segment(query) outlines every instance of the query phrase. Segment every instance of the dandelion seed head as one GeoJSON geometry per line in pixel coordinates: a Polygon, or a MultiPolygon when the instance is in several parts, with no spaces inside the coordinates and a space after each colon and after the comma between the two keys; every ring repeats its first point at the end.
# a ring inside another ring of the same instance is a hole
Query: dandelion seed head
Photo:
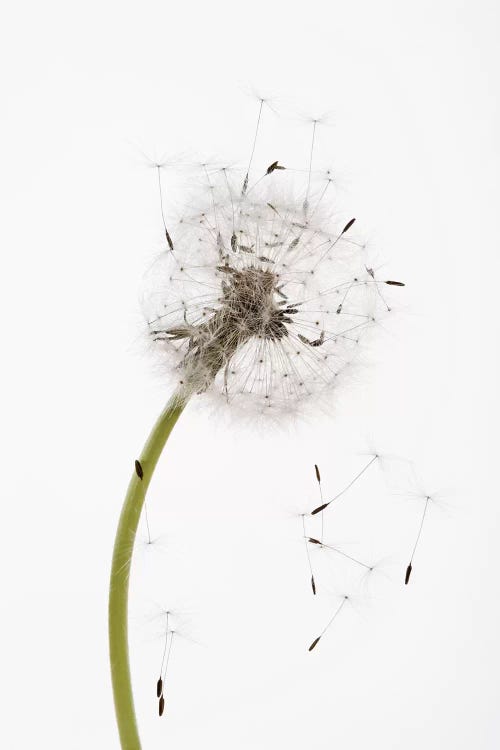
{"type": "Polygon", "coordinates": [[[188,394],[205,393],[221,397],[227,403],[249,407],[253,413],[295,412],[312,399],[329,396],[362,353],[365,337],[388,311],[371,272],[364,244],[357,241],[355,220],[336,211],[334,191],[325,194],[323,181],[319,188],[311,186],[311,175],[302,175],[303,184],[277,160],[257,175],[232,168],[207,169],[202,163],[199,170],[199,189],[190,199],[179,223],[166,229],[168,245],[149,271],[144,296],[149,338],[170,369],[179,386],[188,394]]]}

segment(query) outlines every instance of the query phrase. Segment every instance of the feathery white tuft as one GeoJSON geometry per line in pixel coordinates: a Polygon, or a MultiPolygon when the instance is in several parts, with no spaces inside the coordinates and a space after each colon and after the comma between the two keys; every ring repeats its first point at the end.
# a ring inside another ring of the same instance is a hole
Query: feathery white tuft
{"type": "Polygon", "coordinates": [[[330,392],[359,353],[365,335],[389,309],[378,281],[367,259],[364,245],[353,239],[353,221],[340,220],[334,210],[324,211],[329,201],[330,174],[315,195],[311,188],[311,172],[307,173],[302,187],[291,184],[296,175],[275,161],[252,185],[244,171],[200,168],[201,187],[176,227],[165,228],[166,248],[149,272],[145,304],[150,338],[166,358],[182,388],[189,393],[218,392],[230,403],[255,406],[261,413],[279,409],[293,410],[308,399],[330,392]]]}

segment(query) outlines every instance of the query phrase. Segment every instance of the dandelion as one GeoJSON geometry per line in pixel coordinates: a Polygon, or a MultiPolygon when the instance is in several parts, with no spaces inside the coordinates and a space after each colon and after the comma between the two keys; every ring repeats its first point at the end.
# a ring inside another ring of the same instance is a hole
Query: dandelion
{"type": "Polygon", "coordinates": [[[153,471],[170,433],[190,398],[198,394],[217,397],[227,404],[245,407],[253,417],[298,412],[315,399],[328,398],[359,355],[366,335],[388,311],[378,288],[383,284],[398,285],[402,282],[378,280],[370,272],[364,246],[353,235],[355,219],[340,216],[325,188],[317,200],[313,193],[312,166],[318,121],[314,119],[307,176],[304,185],[296,185],[297,173],[277,158],[265,168],[255,169],[255,154],[265,101],[261,99],[250,159],[243,172],[201,165],[199,188],[177,224],[166,220],[160,163],[157,168],[165,248],[147,276],[144,300],[149,340],[175,379],[174,393],[159,418],[135,466],[117,529],[111,575],[109,609],[110,652],[114,698],[122,748],[141,748],[135,719],[128,658],[127,631],[128,578],[135,534],[153,471]]]}
{"type": "Polygon", "coordinates": [[[314,515],[318,513],[323,513],[324,510],[340,497],[355,484],[355,483],[367,470],[379,457],[377,453],[371,459],[365,466],[354,478],[349,484],[329,501],[319,506],[312,511],[310,515],[314,515]]]}
{"type": "Polygon", "coordinates": [[[412,570],[412,565],[413,561],[422,532],[425,519],[428,507],[429,502],[432,498],[429,496],[425,496],[425,502],[420,524],[417,536],[413,548],[411,556],[410,561],[406,569],[405,576],[405,584],[406,586],[409,582],[412,570]]]}
{"type": "Polygon", "coordinates": [[[349,597],[346,594],[343,598],[341,603],[335,611],[333,615],[325,627],[322,631],[319,636],[314,639],[308,648],[309,652],[313,650],[317,645],[320,640],[330,627],[333,623],[337,616],[338,616],[349,597]]]}

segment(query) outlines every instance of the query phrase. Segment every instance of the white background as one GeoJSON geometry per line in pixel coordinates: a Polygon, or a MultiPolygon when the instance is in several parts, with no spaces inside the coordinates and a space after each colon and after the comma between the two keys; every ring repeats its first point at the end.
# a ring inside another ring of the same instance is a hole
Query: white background
{"type": "MultiPolygon", "coordinates": [[[[107,582],[114,531],[132,464],[169,393],[142,350],[139,293],[142,274],[162,242],[155,176],[140,153],[213,156],[242,163],[247,159],[258,105],[249,88],[276,95],[279,117],[266,109],[262,142],[274,158],[307,162],[309,129],[294,113],[331,112],[330,125],[318,130],[318,160],[332,167],[343,199],[393,276],[407,282],[396,317],[374,347],[373,368],[339,397],[333,415],[271,432],[255,432],[237,421],[223,423],[190,405],[171,438],[148,497],[154,545],[146,548],[144,526],[134,563],[131,597],[131,650],[138,717],[144,748],[228,748],[465,749],[489,750],[499,746],[498,695],[498,361],[498,6],[493,2],[272,2],[146,3],[18,3],[5,10],[1,35],[1,231],[3,320],[1,592],[2,748],[118,748],[107,659],[107,582]],[[369,447],[414,460],[427,492],[441,491],[429,510],[409,587],[402,581],[423,504],[395,494],[406,487],[402,462],[387,462],[385,473],[371,468],[326,523],[328,539],[354,555],[384,560],[367,585],[358,587],[335,557],[315,556],[321,589],[313,601],[298,514],[319,502],[312,464],[320,464],[326,496],[334,495],[364,465],[369,447]],[[156,717],[155,685],[163,645],[161,607],[175,609],[179,634],[171,654],[165,717],[156,717]],[[306,651],[346,591],[354,596],[313,653],[306,651]]],[[[182,195],[171,190],[170,207],[182,208],[182,195]]]]}

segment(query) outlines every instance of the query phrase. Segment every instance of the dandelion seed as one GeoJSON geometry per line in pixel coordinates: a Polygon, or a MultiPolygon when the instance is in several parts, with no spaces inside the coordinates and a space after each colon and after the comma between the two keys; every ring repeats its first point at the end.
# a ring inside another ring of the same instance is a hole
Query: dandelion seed
{"type": "Polygon", "coordinates": [[[135,460],[135,469],[136,473],[140,480],[142,480],[144,475],[142,466],[139,460],[135,460]]]}
{"type": "Polygon", "coordinates": [[[405,575],[405,584],[406,586],[409,582],[412,569],[412,564],[410,563],[407,567],[405,575]]]}
{"type": "Polygon", "coordinates": [[[352,218],[344,227],[341,234],[345,234],[351,227],[355,222],[357,220],[354,218],[352,218]]]}
{"type": "Polygon", "coordinates": [[[165,702],[163,694],[162,694],[159,699],[159,714],[160,718],[162,716],[164,712],[165,702]]]}
{"type": "Polygon", "coordinates": [[[314,515],[323,511],[332,503],[343,495],[367,470],[379,457],[378,455],[375,455],[367,464],[354,478],[349,484],[330,501],[321,505],[313,510],[310,515],[314,515]]]}
{"type": "Polygon", "coordinates": [[[335,552],[363,567],[370,571],[374,570],[372,565],[367,564],[335,547],[325,544],[321,541],[314,538],[309,537],[308,540],[310,544],[318,545],[322,548],[330,550],[335,552]]]}
{"type": "Polygon", "coordinates": [[[241,193],[242,196],[245,196],[248,186],[249,179],[249,175],[255,151],[261,118],[263,105],[265,100],[262,98],[260,98],[260,103],[257,121],[253,143],[249,162],[245,176],[241,193]]]}
{"type": "Polygon", "coordinates": [[[165,233],[168,245],[170,250],[173,252],[174,248],[173,242],[168,231],[169,230],[165,228],[165,233]]]}
{"type": "MultiPolygon", "coordinates": [[[[321,501],[323,501],[323,495],[322,491],[321,478],[319,468],[315,463],[314,469],[315,467],[315,473],[319,488],[320,496],[321,501]]],[[[321,543],[323,542],[324,534],[324,515],[325,514],[321,513],[321,543]]],[[[322,344],[324,340],[324,335],[322,333],[321,342],[322,344]]],[[[310,345],[315,345],[314,342],[310,345]]]]}
{"type": "Polygon", "coordinates": [[[388,280],[384,282],[385,284],[390,285],[404,287],[405,285],[403,282],[388,280]]]}
{"type": "Polygon", "coordinates": [[[169,249],[173,254],[174,248],[173,242],[167,228],[163,204],[163,197],[161,179],[161,172],[160,174],[161,165],[157,163],[156,168],[157,168],[158,182],[161,215],[164,228],[165,235],[169,249]]]}
{"type": "MultiPolygon", "coordinates": [[[[159,678],[157,682],[157,697],[160,697],[163,691],[163,674],[165,659],[167,649],[169,630],[169,620],[170,612],[167,610],[166,615],[165,640],[160,670],[160,674],[159,678]]],[[[168,664],[168,657],[170,653],[170,649],[169,650],[167,660],[167,666],[168,664]]],[[[170,646],[171,648],[171,639],[170,641],[170,646]]],[[[165,675],[166,673],[166,667],[165,669],[165,675]]]]}
{"type": "Polygon", "coordinates": [[[342,601],[338,608],[334,613],[332,617],[318,637],[314,639],[310,646],[309,645],[308,651],[312,651],[329,628],[342,609],[345,603],[348,599],[348,596],[344,596],[342,601]]]}
{"type": "Polygon", "coordinates": [[[427,511],[428,505],[430,500],[430,496],[426,496],[424,508],[418,532],[416,540],[414,545],[409,564],[406,570],[405,579],[405,585],[409,584],[410,577],[412,570],[412,565],[414,556],[419,542],[423,527],[427,511]]]}
{"type": "Polygon", "coordinates": [[[284,166],[279,165],[278,161],[275,161],[268,167],[266,171],[266,175],[270,174],[276,170],[285,170],[284,166]]]}

